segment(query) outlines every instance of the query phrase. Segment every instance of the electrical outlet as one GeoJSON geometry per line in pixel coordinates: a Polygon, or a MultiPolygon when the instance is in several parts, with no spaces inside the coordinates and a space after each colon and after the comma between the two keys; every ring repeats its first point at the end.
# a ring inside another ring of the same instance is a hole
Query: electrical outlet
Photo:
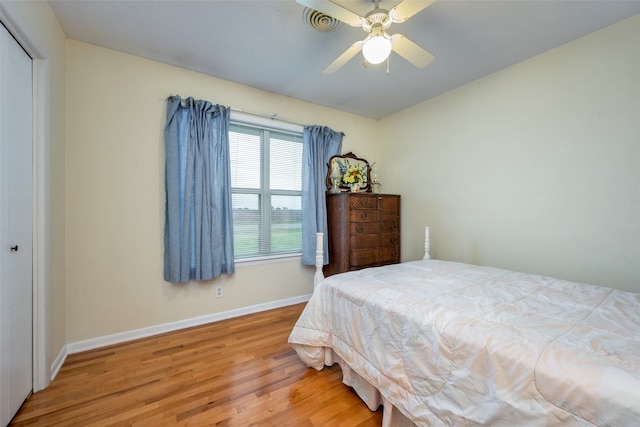
{"type": "Polygon", "coordinates": [[[215,294],[216,298],[220,298],[223,297],[223,286],[221,285],[217,285],[215,289],[215,294]]]}

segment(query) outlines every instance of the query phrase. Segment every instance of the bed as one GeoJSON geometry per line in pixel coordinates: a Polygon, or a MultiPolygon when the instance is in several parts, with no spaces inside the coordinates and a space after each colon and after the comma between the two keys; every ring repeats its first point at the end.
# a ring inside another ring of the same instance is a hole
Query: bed
{"type": "Polygon", "coordinates": [[[290,334],[289,341],[303,362],[316,370],[338,363],[343,371],[343,382],[353,388],[372,411],[383,406],[383,426],[616,426],[627,427],[640,425],[640,294],[495,268],[429,259],[428,250],[423,260],[338,274],[319,281],[310,300],[290,334]]]}

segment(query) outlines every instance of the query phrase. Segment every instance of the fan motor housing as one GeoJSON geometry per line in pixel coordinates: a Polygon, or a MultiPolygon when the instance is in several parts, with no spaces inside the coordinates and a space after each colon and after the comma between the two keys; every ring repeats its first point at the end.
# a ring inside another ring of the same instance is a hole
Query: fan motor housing
{"type": "Polygon", "coordinates": [[[378,8],[371,11],[364,16],[366,21],[363,25],[363,29],[368,32],[377,24],[381,26],[386,31],[391,25],[392,21],[387,10],[378,8]]]}

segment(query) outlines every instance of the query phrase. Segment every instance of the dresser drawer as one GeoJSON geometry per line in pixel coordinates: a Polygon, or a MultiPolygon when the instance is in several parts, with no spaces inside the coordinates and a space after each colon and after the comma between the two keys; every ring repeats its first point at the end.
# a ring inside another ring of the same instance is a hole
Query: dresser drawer
{"type": "Polygon", "coordinates": [[[349,207],[352,209],[378,209],[378,197],[373,197],[369,195],[353,195],[349,200],[349,207]]]}
{"type": "Polygon", "coordinates": [[[390,264],[399,262],[399,251],[397,247],[391,248],[390,246],[385,248],[380,248],[379,253],[379,264],[390,264]]]}
{"type": "Polygon", "coordinates": [[[378,248],[373,249],[369,249],[355,250],[350,251],[350,267],[362,267],[375,264],[377,263],[378,255],[378,248]]]}
{"type": "Polygon", "coordinates": [[[379,217],[381,221],[392,222],[398,222],[399,218],[397,213],[390,213],[385,211],[381,211],[380,210],[379,217]]]}
{"type": "Polygon", "coordinates": [[[381,224],[379,228],[381,233],[397,233],[398,231],[398,221],[382,221],[378,224],[381,224]]]}
{"type": "Polygon", "coordinates": [[[374,249],[378,247],[378,235],[372,234],[367,235],[363,234],[361,235],[352,235],[350,238],[350,248],[353,250],[370,249],[374,249]]]}
{"type": "Polygon", "coordinates": [[[382,233],[380,236],[380,247],[386,247],[384,248],[392,247],[394,248],[398,246],[399,240],[398,234],[396,233],[382,233]]]}
{"type": "Polygon", "coordinates": [[[378,222],[378,211],[373,209],[352,209],[349,214],[349,220],[352,222],[378,222]]]}
{"type": "Polygon", "coordinates": [[[350,222],[350,235],[373,234],[379,234],[379,224],[376,222],[350,222]]]}
{"type": "Polygon", "coordinates": [[[399,210],[399,197],[379,197],[379,208],[384,211],[388,212],[391,214],[398,214],[399,210]]]}

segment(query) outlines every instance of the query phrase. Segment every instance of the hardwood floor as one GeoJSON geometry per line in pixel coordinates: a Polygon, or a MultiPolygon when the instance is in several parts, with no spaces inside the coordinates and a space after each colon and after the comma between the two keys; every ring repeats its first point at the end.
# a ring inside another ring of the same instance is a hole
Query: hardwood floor
{"type": "Polygon", "coordinates": [[[342,385],[342,373],[337,365],[318,371],[305,367],[286,340],[305,304],[300,304],[84,352],[69,355],[57,376],[48,388],[29,397],[10,425],[15,426],[175,426],[381,426],[382,409],[372,413],[349,386],[342,385]]]}

